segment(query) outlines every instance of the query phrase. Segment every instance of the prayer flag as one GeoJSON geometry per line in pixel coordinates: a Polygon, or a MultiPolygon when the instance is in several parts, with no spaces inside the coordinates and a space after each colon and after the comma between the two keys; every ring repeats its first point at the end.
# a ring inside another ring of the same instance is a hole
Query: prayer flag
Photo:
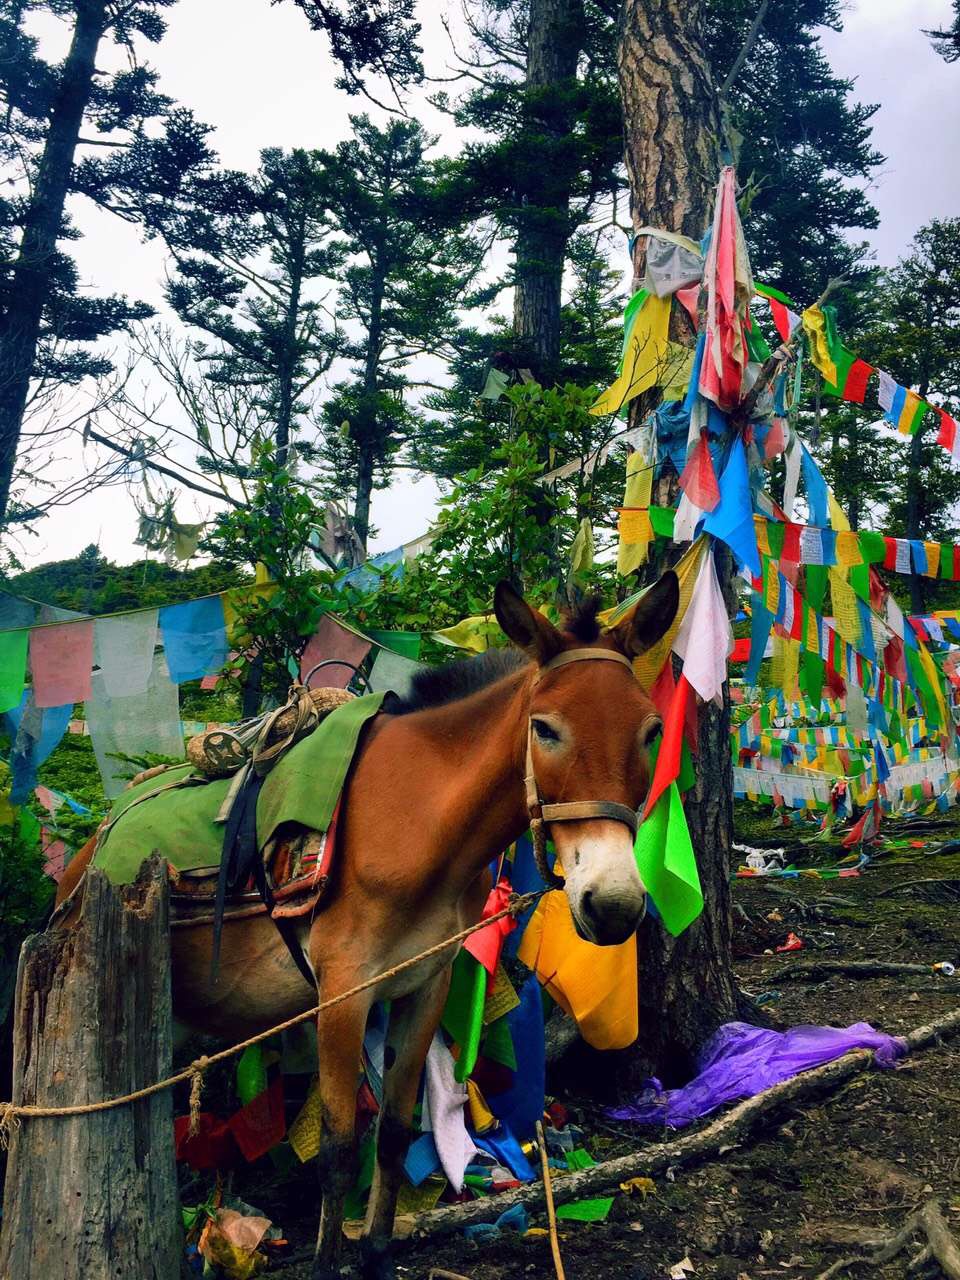
{"type": "Polygon", "coordinates": [[[635,842],[635,854],[641,878],[665,926],[672,936],[677,936],[699,916],[703,907],[703,896],[696,861],[679,791],[676,782],[672,782],[638,829],[635,842]]]}
{"type": "Polygon", "coordinates": [[[300,668],[300,679],[312,688],[346,688],[355,673],[355,669],[363,662],[371,648],[369,641],[344,627],[329,615],[323,615],[314,636],[310,639],[301,657],[300,668]],[[322,666],[310,677],[311,670],[319,664],[328,661],[330,665],[322,666]]]}
{"type": "Polygon", "coordinates": [[[199,679],[218,670],[226,662],[228,650],[223,602],[220,596],[216,595],[161,608],[159,612],[159,623],[170,679],[176,684],[199,679]]]}
{"type": "Polygon", "coordinates": [[[755,576],[760,576],[761,568],[757,545],[746,456],[742,440],[737,436],[733,442],[720,481],[720,500],[717,506],[706,515],[703,526],[705,531],[727,543],[739,563],[745,566],[755,576]]]}
{"type": "Polygon", "coordinates": [[[706,430],[702,430],[680,477],[679,482],[681,488],[691,502],[703,511],[714,511],[720,500],[720,491],[708,443],[706,430]]]}
{"type": "Polygon", "coordinates": [[[732,166],[724,166],[718,185],[711,236],[705,263],[703,281],[707,296],[706,319],[706,344],[700,371],[699,389],[701,394],[724,410],[730,410],[739,405],[747,353],[744,337],[744,325],[750,298],[754,291],[747,250],[737,207],[735,174],[732,166]]]}
{"type": "Polygon", "coordinates": [[[94,659],[103,681],[104,692],[109,696],[126,697],[146,691],[153,667],[158,628],[158,609],[154,608],[116,616],[101,617],[94,620],[94,659]]]}
{"type": "Polygon", "coordinates": [[[30,634],[30,661],[36,705],[41,708],[57,707],[85,700],[90,694],[93,659],[93,620],[34,628],[30,634]]]}
{"type": "Polygon", "coordinates": [[[662,299],[649,294],[638,309],[627,342],[620,375],[611,386],[599,397],[590,410],[593,415],[615,414],[628,402],[644,391],[657,384],[666,371],[668,335],[671,300],[669,295],[662,299]]]}
{"type": "Polygon", "coordinates": [[[30,634],[29,629],[0,631],[0,712],[4,712],[20,705],[24,688],[28,645],[30,634]]]}
{"type": "Polygon", "coordinates": [[[718,583],[712,553],[704,557],[689,605],[673,644],[674,651],[684,660],[683,672],[689,682],[704,701],[719,700],[727,672],[727,659],[732,646],[732,633],[725,603],[718,583]]]}
{"type": "Polygon", "coordinates": [[[783,293],[773,287],[754,283],[755,293],[765,297],[769,304],[774,325],[782,341],[786,342],[797,325],[801,323],[801,317],[796,311],[796,304],[783,293]]]}

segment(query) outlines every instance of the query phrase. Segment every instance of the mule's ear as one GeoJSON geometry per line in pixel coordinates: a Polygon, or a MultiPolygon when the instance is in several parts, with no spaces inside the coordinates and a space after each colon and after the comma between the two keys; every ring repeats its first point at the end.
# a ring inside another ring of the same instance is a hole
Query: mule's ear
{"type": "Polygon", "coordinates": [[[632,614],[613,629],[611,634],[628,657],[638,656],[656,644],[668,630],[675,618],[679,604],[679,585],[676,573],[669,569],[641,598],[632,614]]]}
{"type": "Polygon", "coordinates": [[[494,596],[494,611],[497,621],[509,639],[541,664],[555,656],[562,648],[562,638],[558,630],[541,614],[530,606],[508,581],[502,580],[496,586],[494,596]]]}

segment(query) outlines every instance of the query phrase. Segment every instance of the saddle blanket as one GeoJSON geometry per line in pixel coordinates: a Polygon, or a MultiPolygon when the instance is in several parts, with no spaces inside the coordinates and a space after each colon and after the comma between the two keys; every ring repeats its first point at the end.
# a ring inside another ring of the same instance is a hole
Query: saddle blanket
{"type": "MultiPolygon", "coordinates": [[[[125,791],[116,802],[103,829],[93,862],[115,884],[132,883],[143,860],[155,851],[161,854],[177,874],[219,869],[225,827],[215,821],[233,778],[207,780],[187,764],[176,766],[125,791]]],[[[320,849],[316,837],[297,838],[293,857],[288,833],[298,827],[310,833],[328,833],[364,728],[380,708],[384,693],[355,698],[329,713],[313,731],[290,748],[265,777],[257,802],[257,843],[261,853],[284,827],[276,846],[292,873],[315,866],[320,849]]],[[[274,877],[280,883],[286,876],[274,877]]]]}

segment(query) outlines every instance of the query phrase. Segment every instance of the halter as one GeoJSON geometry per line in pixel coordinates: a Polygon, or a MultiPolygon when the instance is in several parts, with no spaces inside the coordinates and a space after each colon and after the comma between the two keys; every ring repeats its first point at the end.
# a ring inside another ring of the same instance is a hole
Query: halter
{"type": "MultiPolygon", "coordinates": [[[[599,818],[608,818],[624,823],[636,835],[638,824],[637,811],[624,804],[603,800],[587,800],[548,804],[544,804],[541,798],[533,764],[533,716],[528,723],[525,780],[526,801],[530,818],[530,830],[536,865],[543,881],[553,888],[561,888],[565,882],[547,866],[546,851],[546,825],[557,822],[599,818]]],[[[580,648],[562,652],[541,666],[533,680],[533,688],[537,685],[545,672],[572,663],[591,660],[614,661],[625,667],[633,674],[633,665],[627,657],[611,650],[580,648]]]]}

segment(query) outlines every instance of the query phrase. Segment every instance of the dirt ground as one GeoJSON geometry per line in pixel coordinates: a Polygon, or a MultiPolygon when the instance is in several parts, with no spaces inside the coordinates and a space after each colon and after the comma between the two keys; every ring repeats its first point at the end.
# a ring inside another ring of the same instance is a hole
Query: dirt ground
{"type": "MultiPolygon", "coordinates": [[[[871,1070],[822,1100],[779,1115],[759,1135],[705,1165],[684,1167],[656,1180],[656,1191],[643,1202],[619,1192],[604,1224],[561,1223],[561,1250],[568,1280],[661,1280],[686,1258],[693,1277],[745,1280],[768,1276],[813,1277],[859,1244],[897,1229],[914,1208],[936,1195],[960,1238],[960,1039],[914,1056],[896,1070],[871,1070]]],[[[784,971],[809,959],[960,963],[960,852],[938,855],[936,846],[958,836],[958,821],[954,818],[884,825],[886,837],[922,845],[879,849],[871,866],[858,879],[737,880],[733,889],[738,921],[737,970],[743,988],[752,994],[779,992],[766,1007],[778,1025],[815,1024],[846,1025],[863,1019],[890,1033],[901,1033],[942,1016],[957,1006],[960,980],[932,975],[856,979],[840,976],[817,982],[783,982],[784,971]],[[762,955],[792,931],[805,940],[802,955],[762,955]]],[[[477,1246],[459,1235],[403,1246],[398,1259],[400,1277],[425,1280],[436,1267],[476,1280],[547,1280],[554,1275],[547,1238],[501,1235],[495,1242],[477,1246]]],[[[316,1193],[305,1169],[290,1183],[258,1188],[300,1256],[316,1226],[316,1193]]],[[[662,1135],[607,1121],[589,1102],[562,1097],[591,1136],[586,1144],[599,1161],[638,1148],[662,1135]]],[[[795,843],[795,836],[740,813],[737,836],[751,844],[795,843]]],[[[798,853],[797,865],[827,865],[837,850],[815,844],[798,853]]],[[[868,1272],[890,1280],[907,1276],[908,1253],[868,1272]]],[[[309,1280],[309,1264],[298,1260],[272,1271],[287,1280],[309,1280]]],[[[544,1215],[533,1215],[531,1225],[545,1226],[544,1215]]],[[[356,1256],[348,1244],[345,1263],[356,1256]]]]}

